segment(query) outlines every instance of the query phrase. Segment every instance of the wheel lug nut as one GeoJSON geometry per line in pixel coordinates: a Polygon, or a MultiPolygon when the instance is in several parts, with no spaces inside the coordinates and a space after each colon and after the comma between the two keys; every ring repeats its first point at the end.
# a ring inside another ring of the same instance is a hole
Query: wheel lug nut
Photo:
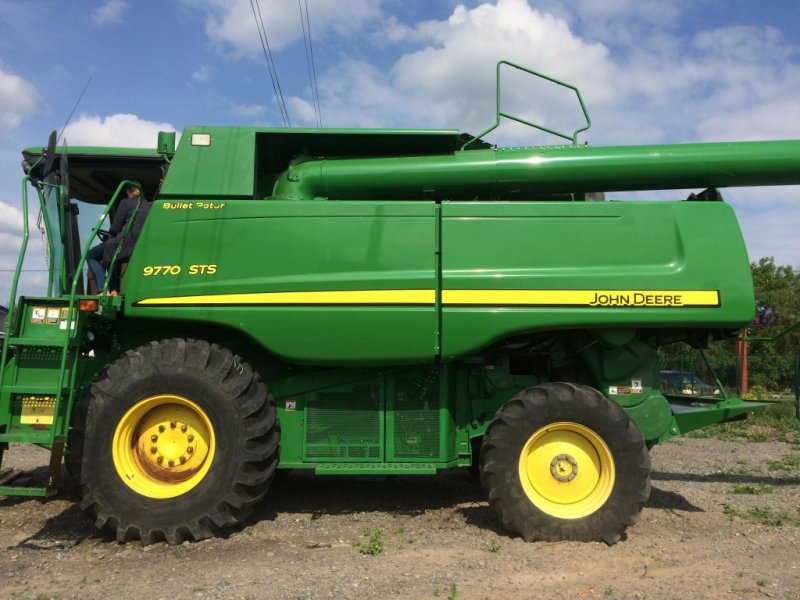
{"type": "Polygon", "coordinates": [[[184,424],[181,426],[181,430],[184,434],[188,429],[188,428],[186,424],[184,424]]]}
{"type": "Polygon", "coordinates": [[[165,426],[163,425],[159,425],[159,432],[162,433],[165,431],[165,426]]]}
{"type": "Polygon", "coordinates": [[[184,464],[186,461],[186,457],[182,456],[181,455],[180,459],[179,459],[181,464],[184,464]]]}
{"type": "Polygon", "coordinates": [[[150,438],[152,442],[156,442],[158,440],[158,436],[154,434],[150,438]]]}
{"type": "Polygon", "coordinates": [[[156,454],[157,452],[157,448],[156,446],[152,446],[150,450],[152,454],[156,454]]]}
{"type": "Polygon", "coordinates": [[[176,426],[177,425],[175,421],[171,421],[170,424],[170,428],[174,429],[176,426]]]}
{"type": "Polygon", "coordinates": [[[192,446],[188,446],[187,448],[187,452],[190,454],[193,453],[194,449],[192,446]]]}
{"type": "Polygon", "coordinates": [[[189,434],[187,437],[187,439],[190,443],[191,442],[194,440],[194,436],[193,434],[189,434]]]}
{"type": "Polygon", "coordinates": [[[169,460],[168,462],[168,466],[173,467],[175,463],[174,464],[174,460],[169,460]]]}
{"type": "Polygon", "coordinates": [[[162,464],[163,462],[163,458],[164,457],[161,456],[157,457],[157,462],[158,464],[162,464]]]}

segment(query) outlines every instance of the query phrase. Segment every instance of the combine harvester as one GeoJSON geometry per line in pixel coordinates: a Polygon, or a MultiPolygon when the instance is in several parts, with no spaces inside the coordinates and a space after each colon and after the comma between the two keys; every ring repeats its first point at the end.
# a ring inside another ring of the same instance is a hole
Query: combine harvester
{"type": "Polygon", "coordinates": [[[156,149],[104,148],[34,148],[24,151],[23,209],[27,215],[29,189],[43,211],[50,257],[48,291],[43,297],[15,297],[28,237],[27,228],[14,279],[0,374],[0,444],[36,444],[52,451],[47,487],[21,487],[7,471],[0,494],[44,496],[57,492],[61,460],[81,485],[81,506],[100,529],[121,541],[139,538],[145,543],[207,538],[245,519],[267,492],[277,469],[309,469],[320,475],[423,475],[458,467],[477,467],[491,506],[507,528],[528,540],[618,540],[636,520],[650,493],[650,447],[687,431],[744,417],[759,405],[722,394],[709,398],[664,397],[660,389],[658,346],[681,341],[701,349],[713,341],[733,338],[753,320],[755,305],[749,259],[735,215],[718,187],[800,184],[800,140],[597,148],[577,144],[578,130],[567,136],[504,113],[496,113],[567,138],[566,146],[493,148],[478,138],[447,130],[349,130],[187,127],[176,149],[174,134],[161,133],[156,149]],[[121,279],[118,296],[93,294],[84,275],[87,250],[97,244],[100,228],[134,177],[153,204],[129,262],[114,259],[109,270],[121,279]],[[687,201],[599,202],[600,192],[695,188],[687,201]],[[94,211],[94,228],[80,225],[94,211]]]}

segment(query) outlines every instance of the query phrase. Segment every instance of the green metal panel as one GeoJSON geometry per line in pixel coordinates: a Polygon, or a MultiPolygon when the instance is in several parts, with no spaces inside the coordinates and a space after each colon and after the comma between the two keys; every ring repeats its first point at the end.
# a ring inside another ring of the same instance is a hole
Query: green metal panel
{"type": "Polygon", "coordinates": [[[433,361],[436,346],[435,303],[436,278],[435,215],[433,202],[309,202],[311,203],[226,201],[205,202],[157,202],[152,209],[125,276],[126,316],[223,324],[238,329],[286,360],[334,364],[418,362],[433,361]],[[299,293],[290,297],[279,295],[285,292],[299,293]],[[317,294],[334,291],[341,295],[317,294]]]}
{"type": "Polygon", "coordinates": [[[448,359],[467,355],[499,339],[531,331],[562,328],[654,327],[741,328],[753,319],[754,299],[747,253],[731,207],[720,202],[583,203],[533,202],[527,203],[443,202],[442,245],[443,330],[442,355],[448,359]],[[648,298],[651,291],[676,292],[704,290],[719,293],[719,304],[697,307],[655,304],[664,297],[648,298]],[[616,290],[641,293],[642,304],[631,293],[627,307],[621,298],[616,305],[590,305],[596,294],[616,290]],[[561,291],[585,292],[582,299],[560,298],[561,291]],[[451,291],[464,290],[462,304],[450,303],[451,291]],[[518,292],[534,292],[518,301],[518,292]]]}
{"type": "Polygon", "coordinates": [[[673,436],[682,434],[714,424],[743,418],[750,412],[765,408],[769,404],[761,402],[749,402],[736,398],[706,406],[673,401],[674,423],[668,434],[658,441],[663,441],[673,436]]]}
{"type": "Polygon", "coordinates": [[[255,172],[254,167],[255,145],[255,130],[243,128],[187,127],[183,133],[176,153],[170,166],[170,176],[165,180],[161,190],[161,195],[179,198],[212,198],[216,197],[239,198],[252,198],[254,193],[255,172]],[[207,146],[193,146],[192,142],[194,134],[208,134],[211,138],[211,144],[207,146]]]}
{"type": "Polygon", "coordinates": [[[439,366],[428,369],[415,371],[405,374],[398,374],[391,377],[387,389],[387,454],[391,460],[404,460],[410,462],[428,462],[442,460],[447,454],[443,441],[448,430],[442,427],[440,413],[447,410],[441,403],[441,382],[439,366]]]}
{"type": "Polygon", "coordinates": [[[384,462],[384,390],[380,381],[375,381],[317,392],[306,404],[305,417],[304,460],[308,462],[384,462]]]}

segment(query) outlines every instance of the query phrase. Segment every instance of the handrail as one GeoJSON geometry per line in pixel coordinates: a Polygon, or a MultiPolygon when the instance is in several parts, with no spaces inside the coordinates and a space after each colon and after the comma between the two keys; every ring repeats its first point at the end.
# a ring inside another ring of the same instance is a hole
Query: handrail
{"type": "Polygon", "coordinates": [[[29,237],[28,212],[27,183],[35,181],[27,175],[22,179],[22,204],[23,226],[23,238],[13,279],[12,281],[10,301],[8,305],[8,312],[6,316],[5,337],[0,358],[0,389],[2,389],[6,368],[8,348],[8,340],[14,323],[17,288],[27,247],[29,237]]]}
{"type": "MultiPolygon", "coordinates": [[[[87,239],[74,275],[70,290],[66,327],[66,333],[63,345],[59,375],[58,397],[59,401],[64,382],[64,377],[70,339],[73,337],[72,332],[73,317],[78,317],[75,313],[75,305],[78,282],[82,280],[86,257],[101,227],[111,210],[116,204],[123,189],[130,186],[136,187],[142,191],[140,185],[128,180],[123,180],[119,184],[111,199],[95,225],[87,239]]],[[[114,262],[134,219],[142,200],[141,195],[134,212],[129,220],[121,241],[116,250],[109,269],[113,268],[114,262]]],[[[71,410],[74,400],[74,386],[70,386],[70,392],[68,400],[67,415],[71,410]]],[[[107,278],[101,294],[105,296],[110,278],[107,278]]]]}
{"type": "MultiPolygon", "coordinates": [[[[28,202],[28,184],[36,189],[44,216],[51,256],[54,256],[51,224],[46,209],[46,203],[43,197],[43,187],[54,187],[57,191],[60,211],[63,198],[61,194],[61,186],[37,180],[26,174],[22,181],[23,238],[20,248],[17,264],[12,281],[10,302],[6,322],[6,339],[0,351],[0,390],[3,385],[5,376],[10,334],[16,317],[17,291],[29,241],[28,202]]],[[[71,282],[65,332],[60,361],[58,385],[55,392],[57,402],[61,402],[70,341],[77,332],[77,326],[73,334],[73,322],[77,323],[77,313],[76,300],[78,283],[82,280],[86,256],[98,234],[100,228],[117,202],[123,189],[128,186],[134,186],[142,191],[140,186],[130,180],[124,180],[119,183],[113,196],[87,238],[85,245],[71,282]]],[[[142,202],[141,196],[123,232],[120,242],[112,258],[110,269],[114,267],[121,248],[130,231],[142,202]]],[[[63,258],[60,265],[50,264],[47,295],[53,294],[53,271],[58,266],[63,267],[63,258]]],[[[69,414],[74,400],[74,386],[70,386],[67,409],[65,414],[69,414]]],[[[54,443],[59,429],[55,427],[52,430],[51,443],[54,443]]],[[[109,278],[101,291],[104,295],[107,291],[109,278]]],[[[72,377],[76,376],[73,369],[72,377]]]]}
{"type": "Polygon", "coordinates": [[[577,138],[578,134],[589,129],[591,125],[591,120],[581,95],[579,89],[575,86],[508,61],[502,60],[497,63],[496,72],[496,120],[494,124],[462,145],[461,150],[465,150],[469,145],[499,127],[501,116],[535,128],[558,137],[571,141],[573,145],[577,146],[577,138]],[[576,129],[571,135],[557,131],[512,115],[501,110],[501,100],[500,96],[501,88],[501,65],[506,65],[572,90],[575,92],[586,121],[585,125],[576,129]]]}
{"type": "MultiPolygon", "coordinates": [[[[47,214],[46,205],[42,189],[44,187],[52,187],[58,190],[61,186],[37,180],[25,174],[22,180],[22,204],[23,226],[23,239],[20,247],[17,264],[12,281],[8,311],[6,318],[6,338],[10,337],[11,330],[16,316],[17,290],[27,250],[29,239],[28,204],[28,187],[29,183],[36,190],[45,224],[51,258],[54,254],[54,248],[49,218],[47,214]]],[[[0,353],[0,389],[4,383],[5,371],[8,355],[8,344],[6,341],[0,353]]],[[[48,270],[48,286],[47,295],[51,293],[53,282],[54,265],[50,263],[48,270]]]]}

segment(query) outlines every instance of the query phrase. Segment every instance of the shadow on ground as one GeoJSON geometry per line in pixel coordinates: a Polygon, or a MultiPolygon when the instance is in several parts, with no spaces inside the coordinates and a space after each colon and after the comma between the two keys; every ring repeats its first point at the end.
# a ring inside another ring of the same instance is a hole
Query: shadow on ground
{"type": "MultiPolygon", "coordinates": [[[[488,505],[480,482],[466,470],[452,470],[428,476],[319,476],[307,471],[294,471],[280,476],[273,484],[264,500],[255,508],[254,515],[241,526],[224,531],[225,538],[256,521],[274,521],[281,513],[306,514],[313,520],[326,515],[336,516],[375,512],[406,516],[418,516],[430,511],[449,510],[451,515],[460,514],[467,524],[505,536],[510,535],[502,526],[488,505]]],[[[8,497],[0,501],[0,506],[10,507],[28,502],[45,503],[55,500],[69,500],[72,504],[61,513],[48,519],[43,528],[18,545],[28,548],[51,548],[60,544],[66,547],[78,544],[89,538],[102,538],[90,521],[78,508],[78,491],[76,482],[64,473],[64,490],[54,498],[8,497]]],[[[706,475],[657,471],[652,474],[652,481],[671,481],[784,485],[799,485],[798,477],[769,477],[756,475],[723,473],[706,475]]],[[[653,486],[647,508],[690,512],[704,512],[680,494],[653,486]]],[[[30,472],[32,482],[46,481],[47,469],[43,467],[30,472]]]]}

